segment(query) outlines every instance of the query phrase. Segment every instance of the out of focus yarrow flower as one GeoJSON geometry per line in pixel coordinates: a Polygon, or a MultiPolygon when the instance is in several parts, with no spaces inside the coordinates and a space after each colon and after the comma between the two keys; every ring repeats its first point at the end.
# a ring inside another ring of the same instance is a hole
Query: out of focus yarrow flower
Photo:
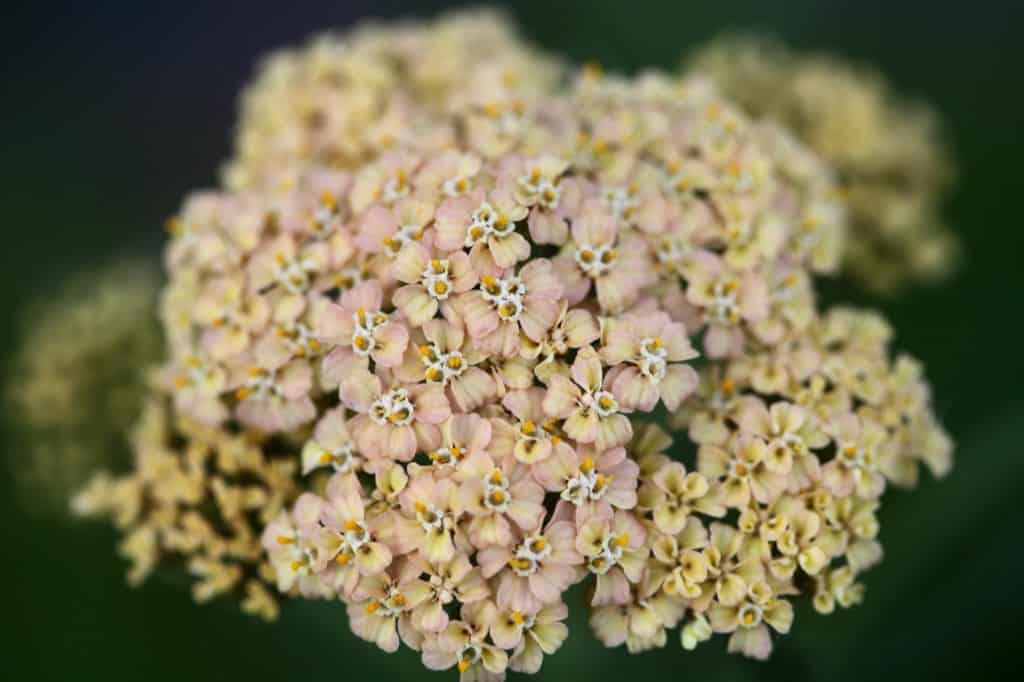
{"type": "Polygon", "coordinates": [[[9,366],[4,391],[5,412],[12,420],[13,442],[5,456],[20,506],[33,513],[55,515],[67,509],[67,497],[87,480],[95,469],[122,464],[128,451],[126,439],[142,409],[148,368],[161,358],[162,348],[155,307],[159,283],[148,262],[128,258],[77,274],[56,290],[29,302],[19,322],[18,347],[9,366]]]}
{"type": "Polygon", "coordinates": [[[782,126],[744,113],[704,78],[651,72],[633,78],[569,68],[522,42],[494,15],[469,13],[418,24],[371,26],[272,56],[244,96],[235,157],[226,166],[224,188],[189,195],[171,222],[161,314],[168,346],[135,438],[135,467],[125,475],[100,474],[74,501],[82,514],[109,513],[124,532],[133,583],[184,558],[199,602],[232,593],[247,611],[272,619],[282,598],[329,600],[343,604],[354,634],[388,653],[409,646],[430,670],[457,670],[463,680],[501,680],[508,671],[535,672],[565,641],[568,608],[587,609],[598,641],[633,653],[664,646],[674,628],[687,650],[720,633],[734,652],[763,660],[794,624],[794,602],[807,598],[821,614],[854,605],[865,596],[860,575],[882,558],[876,514],[890,486],[913,487],[922,464],[937,476],[950,470],[952,445],[932,412],[930,390],[916,361],[890,357],[890,329],[874,313],[816,307],[813,278],[836,273],[848,251],[846,213],[834,170],[782,126]],[[582,583],[583,600],[566,591],[582,583]]]}
{"type": "Polygon", "coordinates": [[[955,263],[958,247],[955,233],[945,224],[939,212],[953,178],[953,167],[937,114],[923,105],[900,98],[880,74],[829,55],[802,54],[772,40],[743,36],[729,36],[715,40],[697,51],[692,61],[692,70],[711,77],[724,95],[734,99],[749,115],[770,117],[784,124],[802,141],[835,167],[848,211],[849,238],[843,254],[846,269],[862,285],[875,292],[892,293],[912,282],[936,280],[947,274],[955,263]]]}

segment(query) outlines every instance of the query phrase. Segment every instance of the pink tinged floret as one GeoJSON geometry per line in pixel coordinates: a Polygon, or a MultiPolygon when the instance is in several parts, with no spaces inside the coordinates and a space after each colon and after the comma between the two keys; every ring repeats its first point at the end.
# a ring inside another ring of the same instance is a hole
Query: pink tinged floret
{"type": "Polygon", "coordinates": [[[384,367],[393,367],[400,363],[409,340],[409,333],[404,325],[394,322],[388,322],[377,329],[374,333],[375,348],[372,354],[375,361],[384,367]]]}
{"type": "Polygon", "coordinates": [[[451,415],[451,411],[448,400],[443,391],[440,387],[431,385],[421,385],[411,388],[410,393],[414,402],[416,417],[419,421],[434,425],[440,424],[451,415]]]}
{"type": "Polygon", "coordinates": [[[368,210],[361,221],[356,239],[357,246],[364,252],[375,253],[383,251],[385,247],[385,240],[391,237],[398,227],[398,222],[391,209],[384,206],[376,205],[368,210]]]}
{"type": "Polygon", "coordinates": [[[316,409],[309,395],[312,385],[312,370],[305,361],[294,361],[279,369],[266,369],[256,368],[238,371],[234,385],[238,387],[236,394],[239,402],[235,412],[240,421],[256,429],[266,432],[275,432],[291,430],[311,421],[316,417],[316,409]]]}
{"type": "Polygon", "coordinates": [[[471,216],[474,209],[483,199],[484,193],[480,189],[467,196],[446,199],[437,210],[435,222],[435,227],[437,235],[436,244],[439,249],[450,252],[462,249],[466,238],[466,232],[471,220],[471,216]]]}

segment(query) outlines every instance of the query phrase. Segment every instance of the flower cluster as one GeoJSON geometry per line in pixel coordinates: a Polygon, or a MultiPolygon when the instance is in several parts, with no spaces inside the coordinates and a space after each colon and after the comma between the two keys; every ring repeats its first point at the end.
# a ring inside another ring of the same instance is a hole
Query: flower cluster
{"type": "MultiPolygon", "coordinates": [[[[747,117],[703,80],[652,73],[628,80],[587,67],[556,88],[551,66],[477,16],[430,25],[357,34],[351,42],[323,39],[305,51],[276,57],[247,98],[239,157],[230,166],[227,189],[193,194],[169,223],[168,284],[160,307],[170,354],[157,379],[175,420],[229,450],[243,443],[266,480],[272,468],[282,481],[221,495],[248,519],[258,515],[268,571],[282,595],[343,602],[354,634],[391,653],[404,642],[433,670],[457,668],[463,679],[502,679],[507,671],[536,672],[567,638],[565,591],[584,582],[593,630],[603,643],[636,652],[665,644],[668,630],[679,626],[687,649],[717,632],[731,633],[730,649],[762,659],[771,651],[770,630],[789,631],[794,596],[811,592],[820,612],[857,602],[863,590],[855,578],[880,557],[875,512],[886,483],[912,484],[921,459],[940,474],[949,468],[950,445],[931,413],[929,393],[915,362],[889,359],[888,328],[871,315],[842,311],[818,315],[811,277],[838,269],[844,246],[844,213],[831,170],[779,126],[747,117]],[[648,418],[667,411],[698,448],[689,461],[672,450],[672,438],[648,418]],[[258,449],[288,449],[303,484],[258,449]],[[296,115],[293,88],[318,102],[313,122],[296,115]],[[464,21],[492,28],[467,38],[464,21]],[[366,127],[367,116],[391,129],[366,127]]],[[[197,499],[188,477],[193,448],[182,458],[159,439],[155,457],[183,478],[180,492],[140,447],[140,478],[181,510],[197,499]]],[[[204,556],[215,568],[203,594],[239,581],[219,555],[204,556]]],[[[166,533],[162,505],[143,533],[166,533]]],[[[251,568],[258,558],[231,555],[251,568]]]]}
{"type": "Polygon", "coordinates": [[[225,183],[234,189],[253,185],[268,169],[306,159],[337,167],[355,168],[387,147],[399,146],[427,135],[439,136],[434,142],[442,145],[453,132],[437,126],[436,116],[452,105],[474,110],[468,124],[477,129],[499,128],[507,132],[515,131],[525,98],[554,92],[566,70],[561,61],[524,42],[500,13],[480,9],[453,13],[430,23],[366,24],[342,35],[324,34],[302,50],[283,50],[268,56],[255,80],[243,91],[233,159],[224,168],[225,183]]]}
{"type": "Polygon", "coordinates": [[[73,275],[69,281],[29,302],[18,321],[17,349],[10,358],[3,396],[13,439],[5,454],[19,502],[29,512],[52,515],[66,511],[68,495],[84,483],[95,468],[120,464],[127,454],[124,440],[138,416],[145,393],[145,370],[163,356],[159,328],[154,310],[159,284],[151,265],[139,260],[125,259],[73,275]]]}
{"type": "MultiPolygon", "coordinates": [[[[692,592],[694,617],[682,630],[683,646],[691,648],[714,632],[733,632],[728,648],[760,659],[771,651],[768,628],[785,633],[793,614],[787,598],[804,591],[813,594],[813,607],[822,614],[860,602],[865,589],[856,578],[883,558],[876,513],[887,485],[914,487],[922,463],[936,476],[946,475],[952,466],[952,443],[931,412],[928,386],[917,362],[907,356],[889,357],[890,328],[877,315],[838,307],[810,323],[804,334],[772,348],[760,348],[727,363],[712,363],[703,369],[699,397],[669,419],[674,428],[685,429],[696,447],[696,472],[721,492],[715,501],[738,515],[733,526],[714,521],[708,529],[692,518],[676,521],[687,537],[677,536],[675,547],[691,541],[703,553],[710,580],[692,592]],[[745,584],[748,594],[744,602],[736,590],[745,584]],[[753,594],[752,581],[768,585],[753,594]]],[[[681,490],[682,466],[656,454],[643,469],[648,469],[654,522],[670,513],[663,508],[664,471],[671,471],[681,490]]]]}
{"type": "Polygon", "coordinates": [[[952,166],[936,113],[917,103],[909,103],[896,96],[881,75],[831,56],[799,54],[776,42],[742,36],[717,39],[698,51],[691,65],[695,71],[712,77],[723,92],[753,116],[770,116],[784,123],[801,139],[835,167],[840,176],[850,216],[851,238],[844,254],[845,265],[863,286],[878,292],[892,292],[915,280],[935,280],[949,272],[958,252],[957,238],[940,216],[940,207],[952,179],[952,166]]]}
{"type": "Polygon", "coordinates": [[[101,470],[72,500],[72,509],[81,516],[109,516],[124,535],[118,552],[130,562],[129,584],[138,585],[157,569],[182,566],[192,578],[192,596],[199,604],[227,594],[239,597],[243,611],[267,620],[274,620],[280,610],[273,593],[275,574],[260,546],[260,535],[269,522],[300,494],[296,480],[299,466],[287,445],[273,442],[254,433],[234,433],[225,429],[206,426],[175,412],[170,399],[155,392],[144,404],[142,415],[131,437],[135,461],[131,473],[116,476],[101,470]]]}

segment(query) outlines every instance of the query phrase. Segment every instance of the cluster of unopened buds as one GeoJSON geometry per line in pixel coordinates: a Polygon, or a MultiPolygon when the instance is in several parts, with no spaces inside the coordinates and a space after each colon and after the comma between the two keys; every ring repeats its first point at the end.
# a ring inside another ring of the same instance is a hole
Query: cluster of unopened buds
{"type": "MultiPolygon", "coordinates": [[[[231,190],[193,195],[173,220],[163,314],[172,357],[160,375],[177,413],[202,424],[295,443],[306,491],[262,530],[262,544],[281,594],[343,602],[354,634],[391,653],[404,641],[432,669],[458,668],[464,679],[501,679],[507,671],[534,672],[568,637],[566,591],[581,582],[593,632],[603,644],[637,651],[663,646],[674,627],[688,650],[717,632],[729,635],[729,649],[763,659],[793,621],[792,599],[810,593],[818,612],[855,604],[864,593],[857,576],[881,557],[875,513],[887,482],[913,484],[920,460],[940,474],[949,467],[950,444],[931,415],[928,391],[915,362],[888,358],[889,329],[872,314],[816,311],[811,275],[836,270],[843,248],[843,210],[830,170],[777,126],[748,119],[701,80],[651,74],[630,80],[584,69],[561,88],[534,86],[528,70],[479,54],[480,64],[439,103],[396,90],[387,122],[394,130],[345,157],[305,119],[273,132],[301,152],[287,163],[235,164],[231,190]]],[[[340,107],[362,61],[340,44],[323,62],[322,107],[340,107]]]]}

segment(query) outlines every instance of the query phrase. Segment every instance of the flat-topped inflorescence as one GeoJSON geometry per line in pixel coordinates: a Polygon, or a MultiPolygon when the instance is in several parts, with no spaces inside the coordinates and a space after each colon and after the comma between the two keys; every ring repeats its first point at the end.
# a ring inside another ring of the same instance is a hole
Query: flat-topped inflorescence
{"type": "MultiPolygon", "coordinates": [[[[875,512],[887,484],[914,484],[919,460],[941,475],[950,467],[950,443],[931,414],[929,390],[913,360],[889,361],[889,327],[869,313],[816,310],[812,277],[838,269],[845,244],[845,214],[831,169],[781,128],[746,116],[701,79],[650,73],[627,79],[587,68],[571,75],[515,41],[500,25],[475,17],[430,25],[358,32],[351,40],[321,39],[308,49],[276,58],[247,98],[238,157],[230,164],[228,189],[191,195],[172,221],[162,311],[170,351],[157,388],[177,423],[188,424],[185,452],[201,434],[240,439],[264,453],[292,447],[295,478],[262,486],[268,505],[256,509],[267,564],[259,571],[285,595],[342,601],[355,634],[389,652],[409,645],[431,669],[457,668],[465,679],[500,679],[508,670],[534,673],[567,637],[565,590],[585,580],[593,630],[604,644],[636,652],[662,645],[676,626],[687,649],[717,632],[730,634],[729,649],[762,659],[793,620],[792,600],[809,594],[821,613],[857,602],[864,593],[857,576],[881,557],[875,512]],[[651,422],[665,410],[678,442],[691,441],[697,458],[674,458],[673,436],[651,422]],[[315,124],[302,125],[294,102],[285,91],[316,100],[315,124]],[[479,22],[500,40],[483,52],[464,24],[479,22]],[[365,114],[392,128],[366,128],[365,114]],[[469,68],[431,72],[453,62],[469,68]]],[[[145,475],[141,468],[123,486],[150,485],[157,500],[166,483],[145,475]]],[[[95,507],[116,493],[100,483],[86,499],[95,507]]],[[[160,536],[174,520],[141,521],[160,536]]],[[[224,565],[251,567],[259,562],[248,554],[224,565]]],[[[165,453],[180,468],[188,456],[165,453]]]]}

